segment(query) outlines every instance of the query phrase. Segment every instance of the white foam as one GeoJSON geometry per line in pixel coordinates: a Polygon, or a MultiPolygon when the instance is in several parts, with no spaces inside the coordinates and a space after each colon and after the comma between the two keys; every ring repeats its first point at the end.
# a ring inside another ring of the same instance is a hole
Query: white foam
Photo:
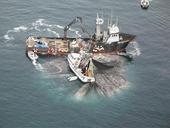
{"type": "Polygon", "coordinates": [[[80,36],[79,31],[75,30],[77,29],[69,28],[69,31],[73,32],[79,37],[81,37],[81,34],[80,36]]]}
{"type": "Polygon", "coordinates": [[[26,26],[21,26],[13,28],[14,32],[18,32],[25,31],[28,29],[26,26]]]}
{"type": "Polygon", "coordinates": [[[71,28],[69,28],[70,31],[75,32],[76,32],[76,30],[71,28]]]}
{"type": "Polygon", "coordinates": [[[37,63],[38,64],[34,65],[36,69],[36,70],[41,71],[45,71],[42,69],[44,69],[42,65],[41,64],[37,62],[37,63]]]}
{"type": "MultiPolygon", "coordinates": [[[[80,37],[82,36],[78,33],[80,32],[75,29],[71,28],[69,28],[69,31],[74,32],[75,32],[76,36],[77,34],[79,38],[80,37]]],[[[57,28],[64,29],[64,26],[59,25],[55,25],[57,28]]]]}
{"type": "Polygon", "coordinates": [[[5,40],[10,41],[10,40],[14,40],[15,39],[13,35],[14,35],[14,33],[22,32],[27,30],[28,28],[25,26],[22,25],[18,27],[14,27],[13,29],[7,31],[5,35],[3,36],[5,40]]]}
{"type": "Polygon", "coordinates": [[[132,44],[131,47],[130,51],[128,51],[128,54],[131,54],[133,57],[138,56],[141,54],[141,53],[138,43],[135,41],[130,43],[132,44]]]}
{"type": "Polygon", "coordinates": [[[40,32],[41,30],[37,27],[39,26],[36,26],[32,29],[36,29],[35,30],[40,32]]]}
{"type": "Polygon", "coordinates": [[[40,19],[36,20],[36,21],[32,23],[32,26],[43,26],[43,23],[44,19],[40,19]]]}
{"type": "Polygon", "coordinates": [[[64,26],[59,25],[55,25],[57,28],[64,29],[64,26]]]}
{"type": "Polygon", "coordinates": [[[78,35],[78,37],[81,37],[81,34],[80,36],[79,31],[75,31],[76,35],[78,35]]]}
{"type": "Polygon", "coordinates": [[[4,34],[4,39],[9,40],[14,40],[14,37],[10,37],[7,33],[5,36],[4,34]]]}
{"type": "Polygon", "coordinates": [[[40,29],[38,28],[44,27],[48,27],[49,28],[54,26],[46,23],[45,24],[45,19],[40,19],[36,20],[36,21],[32,23],[32,27],[33,25],[32,30],[34,28],[36,30],[40,31],[40,29]]]}
{"type": "Polygon", "coordinates": [[[49,32],[50,32],[55,35],[55,36],[60,37],[59,35],[60,34],[54,31],[49,28],[45,29],[49,32]]]}
{"type": "MultiPolygon", "coordinates": [[[[59,33],[56,32],[58,28],[60,29],[64,29],[64,26],[63,26],[56,24],[50,24],[46,23],[46,20],[44,19],[37,19],[37,20],[31,23],[32,24],[17,26],[19,27],[14,27],[14,28],[9,30],[5,33],[3,37],[5,40],[5,42],[12,41],[10,40],[15,40],[15,36],[16,34],[14,33],[26,32],[31,33],[35,33],[35,31],[37,36],[39,34],[40,36],[42,32],[49,32],[49,34],[53,34],[55,36],[60,37],[59,33]]],[[[80,37],[81,37],[80,33],[78,33],[80,32],[72,28],[70,28],[69,31],[73,32],[80,37]]]]}
{"type": "Polygon", "coordinates": [[[134,48],[136,52],[135,52],[138,57],[141,53],[139,46],[137,42],[133,42],[134,48]]]}

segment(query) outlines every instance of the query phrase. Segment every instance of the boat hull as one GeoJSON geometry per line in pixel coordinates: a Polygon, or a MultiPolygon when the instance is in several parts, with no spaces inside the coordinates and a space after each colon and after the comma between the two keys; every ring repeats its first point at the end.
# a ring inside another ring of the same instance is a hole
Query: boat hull
{"type": "MultiPolygon", "coordinates": [[[[28,37],[26,41],[27,46],[26,47],[26,51],[36,50],[35,51],[35,53],[39,55],[66,55],[71,52],[70,43],[74,40],[76,40],[76,38],[67,38],[67,40],[64,40],[64,38],[50,37],[28,37]],[[35,48],[36,41],[33,41],[36,40],[44,41],[48,44],[48,48],[35,48]],[[33,39],[30,38],[35,38],[33,39]]],[[[97,42],[94,40],[93,39],[93,44],[89,50],[88,52],[95,53],[102,53],[115,52],[115,53],[119,51],[119,52],[124,51],[128,45],[135,37],[135,36],[130,34],[120,33],[120,38],[121,36],[122,40],[118,42],[114,42],[110,44],[103,43],[101,40],[101,42],[97,42]],[[104,49],[100,51],[95,51],[95,45],[102,46],[104,49]]],[[[87,42],[91,40],[90,38],[81,38],[86,42],[87,42]]],[[[75,49],[77,50],[72,52],[78,52],[79,50],[75,49]]]]}
{"type": "Polygon", "coordinates": [[[144,9],[148,9],[149,5],[147,6],[145,6],[141,5],[141,8],[144,9]]]}
{"type": "Polygon", "coordinates": [[[36,61],[38,59],[38,55],[36,54],[32,51],[28,51],[27,53],[27,57],[32,61],[36,61]]]}
{"type": "Polygon", "coordinates": [[[71,69],[80,80],[84,83],[88,83],[95,82],[95,78],[93,77],[89,77],[85,76],[81,73],[81,69],[76,67],[77,66],[74,66],[71,59],[70,58],[70,53],[68,56],[68,60],[69,66],[71,69]]]}
{"type": "Polygon", "coordinates": [[[141,8],[144,9],[148,9],[149,5],[149,1],[147,0],[141,0],[141,8]]]}

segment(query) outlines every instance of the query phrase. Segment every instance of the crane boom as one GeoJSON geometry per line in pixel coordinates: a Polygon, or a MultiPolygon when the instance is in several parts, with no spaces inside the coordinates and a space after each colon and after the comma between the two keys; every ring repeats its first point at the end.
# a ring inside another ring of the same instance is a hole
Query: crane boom
{"type": "Polygon", "coordinates": [[[81,28],[83,32],[86,32],[90,37],[90,35],[85,29],[83,26],[82,18],[81,17],[77,17],[71,21],[68,25],[64,27],[64,39],[68,38],[67,37],[67,32],[71,26],[72,25],[78,22],[80,22],[81,28]]]}

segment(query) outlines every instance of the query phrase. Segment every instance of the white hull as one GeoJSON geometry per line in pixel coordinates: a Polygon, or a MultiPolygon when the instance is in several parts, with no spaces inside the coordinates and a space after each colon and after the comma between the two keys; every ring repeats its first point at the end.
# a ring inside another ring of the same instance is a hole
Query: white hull
{"type": "Polygon", "coordinates": [[[149,0],[141,0],[141,6],[143,9],[147,9],[149,6],[149,0]]]}
{"type": "Polygon", "coordinates": [[[28,57],[32,62],[35,66],[38,58],[38,55],[36,54],[32,51],[28,51],[27,53],[28,57]]]}
{"type": "Polygon", "coordinates": [[[68,58],[69,66],[71,69],[75,74],[83,83],[94,82],[95,82],[95,78],[94,77],[90,77],[86,76],[83,74],[81,69],[76,67],[73,63],[71,59],[71,57],[69,53],[68,58]]]}

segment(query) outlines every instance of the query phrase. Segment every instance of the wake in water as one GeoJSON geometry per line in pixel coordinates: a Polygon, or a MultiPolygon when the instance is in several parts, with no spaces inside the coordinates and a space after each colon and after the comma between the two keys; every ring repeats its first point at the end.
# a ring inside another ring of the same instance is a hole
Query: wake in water
{"type": "Polygon", "coordinates": [[[17,33],[26,31],[28,28],[26,26],[22,26],[22,25],[18,27],[14,27],[13,29],[7,31],[5,35],[3,36],[6,41],[14,40],[15,38],[14,37],[14,33],[17,33]]]}
{"type": "Polygon", "coordinates": [[[68,72],[68,66],[65,60],[61,59],[54,59],[54,60],[46,62],[43,64],[42,65],[44,69],[44,71],[50,74],[56,75],[59,74],[67,74],[68,72]]]}
{"type": "Polygon", "coordinates": [[[36,70],[41,71],[43,72],[44,70],[43,66],[42,66],[38,61],[36,65],[32,64],[35,66],[36,70]]]}
{"type": "Polygon", "coordinates": [[[138,43],[139,42],[134,41],[132,42],[128,45],[127,52],[128,55],[129,53],[130,57],[131,55],[133,59],[134,58],[140,55],[141,53],[138,43]]]}
{"type": "Polygon", "coordinates": [[[37,70],[44,73],[45,75],[51,78],[62,77],[62,78],[67,77],[71,76],[70,75],[70,74],[67,62],[62,58],[57,58],[52,60],[46,61],[47,62],[40,64],[38,61],[36,65],[34,65],[36,70],[37,70]]]}
{"type": "MultiPolygon", "coordinates": [[[[25,25],[21,25],[17,27],[15,27],[9,30],[5,33],[3,37],[4,41],[5,42],[9,42],[15,40],[16,38],[17,33],[23,33],[21,34],[26,33],[24,34],[29,33],[29,35],[26,35],[24,38],[24,39],[30,35],[38,36],[43,35],[49,36],[60,37],[60,34],[57,32],[62,30],[60,29],[64,29],[64,26],[53,24],[48,24],[46,20],[44,19],[39,19],[34,22],[30,24],[25,25]]],[[[81,36],[77,30],[70,28],[69,31],[72,32],[77,36],[81,37],[81,36]]]]}

